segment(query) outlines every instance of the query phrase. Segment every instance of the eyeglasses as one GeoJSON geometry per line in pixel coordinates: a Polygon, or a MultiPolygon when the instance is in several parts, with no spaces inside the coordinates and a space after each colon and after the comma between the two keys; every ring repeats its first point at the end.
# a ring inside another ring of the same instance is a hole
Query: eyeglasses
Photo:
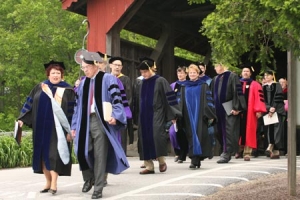
{"type": "Polygon", "coordinates": [[[92,65],[87,65],[85,66],[81,66],[81,70],[84,70],[90,67],[92,67],[92,65]]]}
{"type": "Polygon", "coordinates": [[[122,64],[115,64],[111,63],[114,65],[118,67],[122,67],[122,64]]]}

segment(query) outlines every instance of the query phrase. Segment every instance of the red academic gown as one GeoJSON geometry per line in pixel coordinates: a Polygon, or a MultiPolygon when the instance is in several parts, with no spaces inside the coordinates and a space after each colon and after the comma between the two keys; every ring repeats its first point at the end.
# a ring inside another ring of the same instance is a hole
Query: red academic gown
{"type": "Polygon", "coordinates": [[[252,148],[257,148],[257,141],[256,134],[257,124],[257,120],[256,113],[258,112],[265,113],[266,109],[262,87],[259,83],[251,79],[241,79],[242,88],[245,99],[247,104],[246,119],[246,125],[243,130],[242,126],[240,131],[245,131],[245,143],[244,145],[249,147],[252,148]]]}

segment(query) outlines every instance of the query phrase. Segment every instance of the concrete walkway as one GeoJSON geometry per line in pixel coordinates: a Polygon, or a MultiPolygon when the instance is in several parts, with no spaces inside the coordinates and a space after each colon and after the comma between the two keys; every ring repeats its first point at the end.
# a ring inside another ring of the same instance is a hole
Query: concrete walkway
{"type": "MultiPolygon", "coordinates": [[[[225,187],[233,183],[248,181],[259,177],[281,172],[287,172],[287,160],[284,156],[277,160],[271,160],[265,157],[252,158],[250,162],[246,162],[241,159],[233,159],[229,164],[217,164],[218,157],[208,160],[203,161],[200,169],[192,170],[189,169],[189,162],[185,162],[181,164],[175,163],[172,157],[167,157],[168,170],[164,173],[160,173],[158,169],[158,163],[155,162],[156,169],[155,174],[149,175],[139,175],[141,162],[137,157],[128,157],[131,167],[120,175],[108,175],[108,186],[104,188],[103,195],[103,199],[116,199],[135,200],[142,199],[151,200],[162,199],[166,200],[197,199],[217,192],[220,188],[225,187]]],[[[93,189],[87,193],[82,193],[81,188],[83,184],[81,173],[78,165],[73,165],[72,173],[72,177],[59,177],[58,182],[58,192],[54,195],[48,193],[43,194],[38,193],[44,186],[45,180],[43,175],[33,174],[31,168],[4,169],[0,170],[0,200],[13,199],[68,199],[72,200],[79,199],[90,199],[93,191],[93,189]]],[[[297,158],[297,166],[300,170],[300,158],[297,158]]]]}

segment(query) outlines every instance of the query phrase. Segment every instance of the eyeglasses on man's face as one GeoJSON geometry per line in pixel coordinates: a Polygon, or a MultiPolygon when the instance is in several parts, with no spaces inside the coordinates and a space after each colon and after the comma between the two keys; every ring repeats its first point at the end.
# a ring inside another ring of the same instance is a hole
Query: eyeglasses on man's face
{"type": "Polygon", "coordinates": [[[81,66],[81,70],[89,69],[89,68],[93,66],[91,65],[84,65],[86,66],[81,66]]]}
{"type": "Polygon", "coordinates": [[[122,67],[122,64],[116,64],[112,63],[112,65],[119,67],[122,67]]]}

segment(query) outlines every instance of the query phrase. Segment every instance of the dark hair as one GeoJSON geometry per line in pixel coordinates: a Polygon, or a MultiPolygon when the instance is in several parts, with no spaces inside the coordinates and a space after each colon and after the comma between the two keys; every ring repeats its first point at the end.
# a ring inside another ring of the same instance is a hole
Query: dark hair
{"type": "Polygon", "coordinates": [[[200,66],[204,66],[206,69],[206,66],[204,62],[199,62],[201,61],[197,62],[197,65],[200,66]]]}
{"type": "Polygon", "coordinates": [[[187,72],[187,67],[185,66],[178,66],[177,68],[177,72],[185,71],[183,72],[187,73],[186,70],[187,72]]]}
{"type": "Polygon", "coordinates": [[[61,77],[63,80],[64,72],[63,68],[59,65],[55,64],[51,64],[48,68],[47,66],[46,72],[47,78],[50,74],[50,71],[53,69],[59,70],[61,73],[61,77]]]}
{"type": "Polygon", "coordinates": [[[263,73],[265,74],[272,75],[274,76],[275,72],[271,70],[267,70],[263,73]]]}

